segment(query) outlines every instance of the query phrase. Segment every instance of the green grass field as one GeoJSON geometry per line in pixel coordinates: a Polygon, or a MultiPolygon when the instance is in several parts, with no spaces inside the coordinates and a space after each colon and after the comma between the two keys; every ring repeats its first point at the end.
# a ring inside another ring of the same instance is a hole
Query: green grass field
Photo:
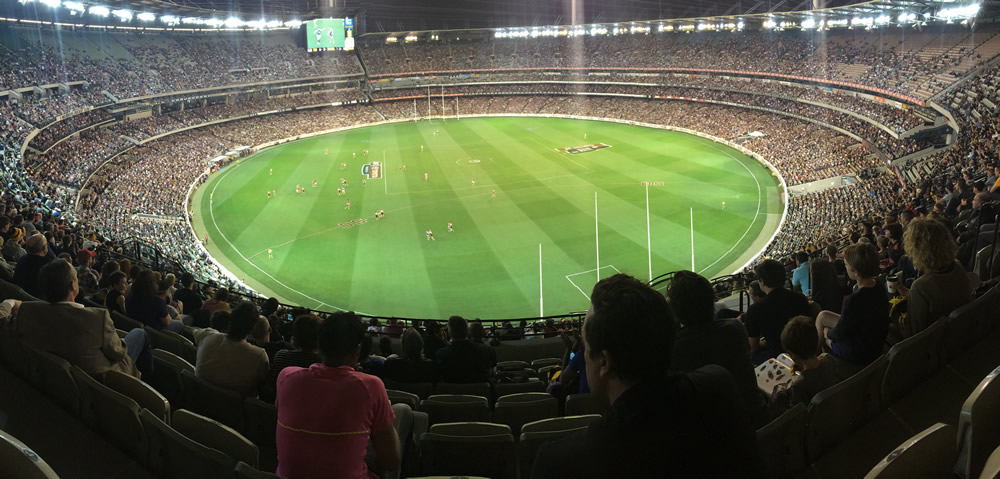
{"type": "Polygon", "coordinates": [[[621,271],[647,280],[651,263],[653,275],[691,267],[693,231],[695,270],[708,277],[731,273],[760,249],[777,226],[781,207],[775,179],[755,160],[725,146],[687,134],[605,122],[561,119],[508,117],[398,123],[329,134],[266,149],[213,175],[193,196],[197,237],[209,236],[208,249],[217,260],[258,291],[304,307],[326,310],[343,309],[386,316],[442,318],[455,314],[486,319],[558,314],[587,309],[590,289],[598,279],[621,271]],[[362,165],[382,161],[383,177],[362,184],[362,165]],[[601,143],[611,147],[575,154],[556,150],[601,143]],[[646,181],[656,183],[648,188],[650,253],[647,247],[646,181]],[[337,195],[342,177],[349,183],[346,196],[337,195]],[[376,222],[374,212],[383,208],[385,217],[376,222]],[[426,239],[426,229],[433,229],[435,240],[426,239]],[[295,194],[296,185],[303,185],[305,194],[295,194]],[[595,194],[598,214],[595,234],[595,194]]]}

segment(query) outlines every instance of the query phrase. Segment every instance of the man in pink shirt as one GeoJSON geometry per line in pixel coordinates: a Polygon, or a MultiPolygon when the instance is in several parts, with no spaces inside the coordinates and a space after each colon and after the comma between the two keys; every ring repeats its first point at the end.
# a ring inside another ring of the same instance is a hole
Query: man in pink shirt
{"type": "Polygon", "coordinates": [[[358,318],[351,313],[336,313],[324,321],[319,330],[318,341],[323,362],[307,368],[289,367],[282,370],[277,379],[277,395],[275,403],[278,410],[276,437],[279,464],[277,474],[288,479],[323,478],[346,478],[357,479],[378,478],[376,471],[369,470],[365,460],[369,438],[375,451],[374,467],[384,472],[397,469],[401,459],[400,442],[394,424],[395,416],[383,384],[379,378],[355,371],[366,331],[358,318]]]}

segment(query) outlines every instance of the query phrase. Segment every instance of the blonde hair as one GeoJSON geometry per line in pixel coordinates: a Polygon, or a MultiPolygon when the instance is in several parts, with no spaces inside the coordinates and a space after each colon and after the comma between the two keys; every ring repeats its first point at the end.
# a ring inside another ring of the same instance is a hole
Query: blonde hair
{"type": "Polygon", "coordinates": [[[917,269],[923,272],[937,272],[946,270],[954,263],[957,250],[957,246],[952,235],[946,226],[937,220],[927,219],[915,219],[907,226],[903,240],[905,252],[912,260],[917,269]]]}

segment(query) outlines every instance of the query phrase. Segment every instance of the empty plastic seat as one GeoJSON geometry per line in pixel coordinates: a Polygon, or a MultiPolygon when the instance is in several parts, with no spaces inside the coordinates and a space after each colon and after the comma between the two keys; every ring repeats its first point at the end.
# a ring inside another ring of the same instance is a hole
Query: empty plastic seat
{"type": "Polygon", "coordinates": [[[603,414],[609,406],[602,398],[597,397],[590,393],[582,394],[571,394],[567,396],[565,406],[565,415],[570,416],[593,414],[603,414]]]}
{"type": "Polygon", "coordinates": [[[76,415],[79,409],[78,388],[70,372],[71,365],[68,361],[54,354],[39,350],[28,345],[27,349],[37,367],[37,373],[38,386],[51,400],[70,413],[76,415]]]}
{"type": "Polygon", "coordinates": [[[171,407],[168,400],[149,385],[134,377],[117,371],[108,371],[104,377],[104,385],[134,400],[142,408],[147,409],[163,421],[169,423],[171,415],[171,407]]]}
{"type": "Polygon", "coordinates": [[[906,441],[880,461],[864,478],[869,479],[906,479],[918,477],[933,478],[949,478],[956,459],[955,444],[955,427],[941,423],[937,423],[906,441]]]}
{"type": "Polygon", "coordinates": [[[441,423],[431,426],[428,432],[445,435],[458,436],[488,436],[504,434],[511,434],[511,430],[508,425],[485,422],[457,422],[453,423],[441,423]]]}
{"type": "Polygon", "coordinates": [[[771,478],[783,478],[794,477],[808,466],[806,451],[806,423],[807,411],[806,406],[800,403],[789,409],[780,416],[758,430],[756,436],[767,476],[771,478]]]}
{"type": "Polygon", "coordinates": [[[391,404],[407,404],[411,409],[416,410],[421,398],[417,395],[409,392],[387,389],[386,391],[391,404]]]}
{"type": "Polygon", "coordinates": [[[536,370],[544,367],[561,365],[562,361],[560,358],[543,358],[534,360],[530,363],[530,367],[536,370]]]}
{"type": "Polygon", "coordinates": [[[180,336],[165,330],[156,330],[146,325],[144,328],[149,336],[152,348],[157,349],[161,349],[170,352],[183,358],[186,356],[181,342],[177,338],[180,336]]]}
{"type": "Polygon", "coordinates": [[[919,333],[898,343],[891,348],[887,355],[888,363],[882,386],[883,402],[889,406],[937,371],[941,364],[942,343],[948,324],[948,320],[942,318],[919,333]]]}
{"type": "Polygon", "coordinates": [[[255,398],[244,398],[245,424],[245,436],[258,447],[259,455],[258,468],[264,471],[275,471],[277,467],[276,435],[277,419],[277,410],[274,405],[255,398]]]}
{"type": "Polygon", "coordinates": [[[994,286],[990,291],[969,303],[953,311],[949,316],[949,325],[945,334],[944,343],[944,361],[949,362],[963,353],[973,344],[988,335],[990,331],[996,327],[998,320],[995,313],[1000,309],[1000,286],[994,286]]]}
{"type": "Polygon", "coordinates": [[[430,475],[447,475],[458,476],[473,475],[501,479],[513,479],[517,477],[516,461],[513,438],[509,433],[486,436],[459,436],[439,434],[429,432],[421,435],[420,441],[421,451],[422,473],[430,475]]]}
{"type": "Polygon", "coordinates": [[[76,365],[69,370],[79,389],[80,407],[80,417],[87,423],[92,425],[106,438],[120,449],[131,455],[138,455],[143,434],[143,427],[139,417],[141,409],[137,402],[130,398],[107,387],[90,376],[76,365]]]}
{"type": "Polygon", "coordinates": [[[881,356],[855,375],[815,395],[808,406],[806,444],[810,462],[814,461],[830,448],[844,440],[848,435],[880,412],[883,408],[881,396],[881,385],[888,362],[885,356],[881,356]]]}
{"type": "Polygon", "coordinates": [[[387,390],[390,389],[414,394],[421,399],[425,399],[433,394],[434,388],[433,383],[407,383],[388,380],[382,380],[387,390]]]}
{"type": "Polygon", "coordinates": [[[181,377],[184,387],[184,400],[185,408],[213,419],[238,431],[244,431],[243,404],[244,398],[238,392],[217,386],[197,377],[192,371],[181,371],[181,377]]]}
{"type": "Polygon", "coordinates": [[[530,367],[529,363],[525,361],[501,361],[496,364],[496,369],[499,371],[506,371],[510,370],[517,371],[521,371],[525,369],[530,367]]]}
{"type": "Polygon", "coordinates": [[[193,373],[195,369],[193,365],[177,355],[160,349],[153,349],[154,370],[149,374],[144,375],[142,379],[153,387],[168,400],[174,409],[184,408],[184,386],[181,376],[181,371],[189,371],[193,373]]]}
{"type": "Polygon", "coordinates": [[[47,463],[29,447],[7,432],[0,430],[0,476],[21,479],[58,479],[59,477],[47,463]]]}
{"type": "Polygon", "coordinates": [[[258,464],[259,453],[257,446],[235,430],[213,419],[182,409],[174,412],[171,425],[176,431],[190,438],[194,438],[203,445],[222,452],[236,461],[242,461],[256,468],[258,464]]]}
{"type": "Polygon", "coordinates": [[[487,399],[481,396],[459,395],[433,395],[420,402],[418,410],[427,413],[429,417],[429,424],[452,422],[485,422],[490,420],[490,412],[487,399]]]}
{"type": "Polygon", "coordinates": [[[1000,479],[1000,445],[993,452],[987,460],[982,472],[979,477],[979,479],[1000,479]]]}
{"type": "Polygon", "coordinates": [[[498,398],[494,411],[494,422],[509,426],[515,437],[519,437],[522,425],[531,422],[558,416],[558,401],[549,394],[542,392],[530,392],[502,396],[498,398]]]}
{"type": "Polygon", "coordinates": [[[140,456],[141,461],[151,473],[163,479],[212,479],[233,476],[235,462],[231,457],[220,451],[206,446],[182,434],[157,418],[147,410],[143,410],[140,415],[145,432],[143,446],[144,454],[140,456]]]}
{"type": "Polygon", "coordinates": [[[999,366],[983,379],[961,407],[958,426],[958,462],[954,470],[961,478],[976,478],[983,469],[987,459],[1000,440],[1000,382],[997,378],[1000,373],[999,366]]]}
{"type": "Polygon", "coordinates": [[[258,470],[243,462],[238,462],[235,468],[235,474],[238,479],[281,479],[280,476],[271,473],[258,470]]]}
{"type": "Polygon", "coordinates": [[[518,454],[521,476],[523,478],[530,477],[530,472],[539,449],[547,442],[553,441],[587,428],[601,417],[600,415],[583,415],[579,416],[570,416],[545,419],[524,424],[521,428],[520,439],[518,445],[518,454]]]}
{"type": "Polygon", "coordinates": [[[518,383],[500,383],[495,385],[495,393],[497,398],[508,395],[520,393],[545,392],[547,384],[543,381],[536,381],[538,380],[518,383]]]}
{"type": "Polygon", "coordinates": [[[492,397],[492,391],[490,383],[486,382],[482,383],[450,383],[440,382],[435,385],[434,392],[435,395],[464,395],[481,396],[488,399],[492,397]]]}

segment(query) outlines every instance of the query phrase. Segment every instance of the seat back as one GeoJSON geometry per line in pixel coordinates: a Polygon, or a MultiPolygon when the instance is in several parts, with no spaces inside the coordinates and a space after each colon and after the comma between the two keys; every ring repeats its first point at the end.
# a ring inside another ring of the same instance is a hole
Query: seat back
{"type": "Polygon", "coordinates": [[[530,364],[530,368],[537,370],[544,367],[561,365],[562,361],[560,358],[543,358],[534,360],[530,364]]]}
{"type": "Polygon", "coordinates": [[[495,393],[497,398],[513,394],[522,393],[530,393],[535,392],[544,393],[548,384],[543,381],[536,380],[517,383],[499,383],[495,385],[495,393]]]}
{"type": "Polygon", "coordinates": [[[590,393],[584,393],[582,394],[571,394],[567,396],[565,406],[565,415],[570,416],[594,414],[603,414],[609,406],[606,402],[590,393]]]}
{"type": "Polygon", "coordinates": [[[942,318],[919,333],[898,343],[891,348],[887,355],[888,363],[882,386],[883,401],[887,406],[893,403],[937,371],[941,364],[942,344],[949,320],[942,318]]]}
{"type": "Polygon", "coordinates": [[[1000,446],[998,446],[992,453],[987,460],[982,472],[979,477],[979,479],[1000,479],[1000,446]]]}
{"type": "Polygon", "coordinates": [[[143,376],[143,380],[152,386],[167,399],[174,409],[184,407],[184,386],[180,373],[185,370],[193,373],[195,369],[193,365],[174,353],[159,349],[153,349],[154,368],[152,372],[143,376]]]}
{"type": "Polygon", "coordinates": [[[410,393],[416,395],[421,399],[425,399],[435,392],[433,383],[406,383],[388,380],[383,380],[385,386],[387,390],[390,389],[410,393]]]}
{"type": "Polygon", "coordinates": [[[40,387],[40,376],[35,355],[31,354],[27,346],[20,341],[14,334],[9,335],[5,334],[0,342],[0,355],[2,355],[4,361],[13,372],[25,381],[37,387],[40,387]]]}
{"type": "Polygon", "coordinates": [[[29,447],[7,432],[0,430],[0,476],[21,479],[58,479],[59,477],[51,467],[37,454],[29,447]]]}
{"type": "Polygon", "coordinates": [[[145,468],[161,479],[210,479],[232,477],[235,465],[233,459],[222,452],[206,446],[182,434],[157,418],[147,410],[142,410],[140,417],[145,431],[144,440],[145,455],[141,457],[145,468]]]}
{"type": "Polygon", "coordinates": [[[238,462],[235,468],[235,474],[238,479],[281,479],[280,476],[271,473],[260,471],[243,462],[238,462]]]}
{"type": "Polygon", "coordinates": [[[517,451],[520,474],[522,478],[530,477],[533,464],[540,448],[547,443],[585,429],[594,422],[600,419],[601,415],[585,415],[551,418],[532,422],[522,425],[517,447],[517,451]]]}
{"type": "Polygon", "coordinates": [[[492,391],[490,383],[486,382],[482,383],[452,383],[440,382],[435,385],[434,392],[435,395],[464,395],[481,396],[488,399],[492,397],[492,391]]]}
{"type": "Polygon", "coordinates": [[[168,400],[151,386],[132,376],[116,371],[108,371],[104,378],[104,385],[132,399],[142,408],[147,409],[166,423],[170,423],[171,408],[168,400]]]}
{"type": "Polygon", "coordinates": [[[488,436],[504,434],[511,434],[511,430],[507,425],[485,422],[458,422],[454,423],[441,423],[431,426],[429,432],[439,434],[453,436],[488,436]]]}
{"type": "Polygon", "coordinates": [[[880,461],[877,465],[870,470],[864,479],[905,479],[917,477],[939,478],[948,477],[955,463],[956,454],[955,447],[955,427],[941,423],[937,423],[914,436],[906,441],[880,461]]]}
{"type": "Polygon", "coordinates": [[[214,385],[196,376],[193,371],[181,371],[181,377],[184,387],[184,400],[185,408],[191,411],[211,418],[238,431],[244,431],[243,412],[243,397],[237,392],[214,385]]]}
{"type": "Polygon", "coordinates": [[[422,433],[420,440],[422,468],[422,473],[428,475],[462,476],[469,475],[488,477],[496,479],[513,479],[517,477],[516,460],[513,447],[513,437],[509,434],[503,434],[487,436],[454,436],[432,433],[422,433]]]}
{"type": "Polygon", "coordinates": [[[808,406],[807,417],[807,450],[810,462],[816,460],[833,445],[840,443],[852,432],[880,412],[883,408],[881,396],[881,385],[888,362],[885,356],[881,356],[869,365],[853,376],[815,395],[808,406]]]}
{"type": "Polygon", "coordinates": [[[496,369],[499,371],[521,371],[525,369],[530,367],[528,362],[524,361],[518,361],[501,361],[496,364],[496,369]]]}
{"type": "Polygon", "coordinates": [[[183,348],[182,344],[177,338],[175,333],[173,336],[169,335],[170,331],[162,330],[156,330],[146,325],[144,328],[149,336],[152,348],[165,350],[183,358],[185,354],[183,348]]]}
{"type": "Polygon", "coordinates": [[[78,388],[70,372],[71,364],[61,357],[26,345],[28,351],[37,367],[39,387],[48,397],[65,410],[74,415],[78,414],[79,409],[78,388]]]}
{"type": "Polygon", "coordinates": [[[193,364],[196,364],[197,358],[197,348],[192,341],[182,335],[165,329],[164,329],[159,332],[179,344],[181,353],[179,355],[187,361],[193,364]]]}
{"type": "Polygon", "coordinates": [[[800,403],[789,409],[780,416],[758,430],[756,434],[758,446],[760,450],[767,477],[774,478],[781,478],[794,477],[808,466],[806,451],[806,423],[807,411],[806,406],[800,403]]]}
{"type": "Polygon", "coordinates": [[[418,410],[427,413],[429,417],[429,424],[456,422],[485,422],[490,420],[490,413],[487,398],[480,396],[458,395],[433,395],[420,402],[418,410]]]}
{"type": "Polygon", "coordinates": [[[258,468],[265,471],[276,471],[277,463],[276,436],[277,420],[277,408],[273,405],[255,398],[244,398],[245,422],[245,436],[258,447],[259,455],[258,468]]]}
{"type": "Polygon", "coordinates": [[[391,404],[406,404],[415,411],[420,401],[420,397],[415,394],[403,391],[388,389],[386,391],[391,404]]]}
{"type": "Polygon", "coordinates": [[[120,329],[128,332],[135,328],[144,329],[144,324],[137,320],[128,317],[116,311],[110,311],[111,318],[116,329],[120,329]]]}
{"type": "Polygon", "coordinates": [[[235,430],[207,417],[180,408],[173,413],[172,426],[176,431],[190,438],[194,438],[203,445],[221,452],[230,457],[235,461],[241,461],[257,468],[259,454],[257,446],[235,430]]]}
{"type": "Polygon", "coordinates": [[[558,400],[546,393],[519,393],[510,395],[499,397],[494,410],[494,422],[509,426],[515,438],[520,438],[522,424],[558,416],[558,400]]]}
{"type": "Polygon", "coordinates": [[[141,409],[136,401],[102,384],[78,367],[74,366],[69,370],[80,391],[80,411],[83,418],[91,417],[97,429],[112,443],[120,449],[133,456],[140,455],[143,433],[143,427],[139,417],[141,409]]]}
{"type": "Polygon", "coordinates": [[[975,478],[982,471],[987,459],[1000,440],[1000,378],[1000,367],[997,367],[983,379],[964,403],[961,409],[958,426],[958,462],[954,472],[963,478],[975,478]]]}
{"type": "Polygon", "coordinates": [[[997,324],[996,312],[1000,309],[1000,285],[992,287],[988,292],[969,303],[953,311],[949,316],[949,325],[946,332],[944,342],[944,361],[949,362],[963,353],[972,345],[988,334],[997,324]]]}

